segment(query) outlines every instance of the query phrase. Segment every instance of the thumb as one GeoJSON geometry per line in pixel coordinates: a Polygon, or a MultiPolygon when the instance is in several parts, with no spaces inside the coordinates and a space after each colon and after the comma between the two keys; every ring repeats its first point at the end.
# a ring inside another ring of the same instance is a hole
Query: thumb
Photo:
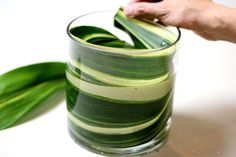
{"type": "Polygon", "coordinates": [[[155,2],[157,3],[149,2],[131,2],[126,6],[125,11],[126,16],[130,17],[131,18],[146,18],[150,19],[153,18],[157,18],[163,15],[163,2],[155,2]]]}

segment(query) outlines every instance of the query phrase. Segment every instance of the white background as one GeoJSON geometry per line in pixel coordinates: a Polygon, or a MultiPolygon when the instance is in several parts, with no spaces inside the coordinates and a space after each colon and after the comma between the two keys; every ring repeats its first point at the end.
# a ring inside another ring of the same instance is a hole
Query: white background
{"type": "MultiPolygon", "coordinates": [[[[179,62],[173,116],[173,125],[168,143],[158,152],[147,155],[146,157],[232,157],[236,156],[236,50],[236,45],[225,42],[213,42],[207,41],[197,36],[190,31],[182,30],[182,38],[180,43],[179,56],[179,62]]],[[[46,61],[66,61],[68,52],[68,38],[66,34],[66,27],[69,22],[79,15],[93,11],[116,8],[128,1],[114,0],[26,0],[0,0],[0,74],[12,69],[27,64],[46,61]]],[[[12,128],[0,131],[0,157],[39,157],[46,156],[97,157],[99,156],[88,152],[77,145],[72,141],[67,132],[66,123],[66,105],[64,101],[56,102],[47,107],[43,107],[21,120],[20,124],[12,128]]],[[[219,2],[236,7],[236,2],[232,0],[218,1],[219,2]]]]}

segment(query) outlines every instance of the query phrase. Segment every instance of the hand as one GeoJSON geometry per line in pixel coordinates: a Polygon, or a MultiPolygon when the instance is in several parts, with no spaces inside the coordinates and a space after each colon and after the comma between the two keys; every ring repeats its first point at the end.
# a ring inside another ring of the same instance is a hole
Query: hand
{"type": "Polygon", "coordinates": [[[222,21],[222,16],[227,16],[227,13],[232,15],[232,11],[235,15],[236,11],[217,4],[209,0],[164,0],[160,2],[153,0],[132,0],[125,9],[125,14],[131,18],[146,18],[151,19],[156,18],[166,25],[170,25],[188,29],[195,31],[196,33],[205,38],[211,40],[226,40],[235,42],[236,40],[236,30],[232,30],[235,31],[230,33],[235,36],[230,37],[226,31],[228,29],[223,29],[222,25],[224,21],[222,21]]]}

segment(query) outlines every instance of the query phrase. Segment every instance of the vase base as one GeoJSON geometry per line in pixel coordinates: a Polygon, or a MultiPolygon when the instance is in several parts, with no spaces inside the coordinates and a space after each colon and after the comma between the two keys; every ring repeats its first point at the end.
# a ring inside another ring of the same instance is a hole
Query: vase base
{"type": "Polygon", "coordinates": [[[149,141],[145,143],[135,146],[124,148],[105,147],[99,146],[94,145],[84,141],[76,136],[69,128],[69,133],[73,140],[82,147],[94,153],[105,156],[114,157],[121,157],[119,156],[126,157],[135,157],[149,153],[157,150],[164,144],[165,144],[168,138],[168,136],[171,124],[171,119],[170,117],[165,126],[161,131],[159,134],[149,141]]]}

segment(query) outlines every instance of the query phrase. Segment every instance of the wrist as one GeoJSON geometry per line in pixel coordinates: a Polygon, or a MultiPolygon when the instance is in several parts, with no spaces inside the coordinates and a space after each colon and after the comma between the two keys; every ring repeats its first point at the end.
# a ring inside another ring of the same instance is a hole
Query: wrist
{"type": "Polygon", "coordinates": [[[211,1],[207,1],[205,5],[200,7],[202,8],[197,12],[201,12],[200,13],[196,19],[197,19],[197,22],[195,22],[199,25],[199,29],[203,30],[204,31],[211,31],[209,32],[216,31],[224,28],[221,27],[225,27],[223,22],[222,19],[222,11],[223,11],[220,5],[215,3],[211,1]]]}
{"type": "Polygon", "coordinates": [[[207,39],[214,40],[230,40],[225,38],[228,37],[224,35],[228,34],[224,31],[227,31],[229,27],[228,24],[228,18],[230,17],[227,17],[229,13],[228,8],[222,5],[215,3],[211,1],[205,1],[205,2],[204,6],[201,6],[198,11],[199,13],[197,19],[196,17],[196,21],[198,28],[197,32],[199,32],[208,36],[207,39]]]}
{"type": "Polygon", "coordinates": [[[225,40],[233,42],[236,42],[236,22],[235,24],[236,18],[236,9],[224,6],[219,4],[215,4],[215,8],[213,13],[213,17],[214,21],[211,25],[211,29],[215,32],[216,36],[219,40],[225,40]]]}
{"type": "Polygon", "coordinates": [[[219,4],[214,3],[209,11],[210,18],[209,23],[210,21],[209,25],[209,29],[214,30],[212,31],[218,32],[218,31],[220,32],[225,29],[227,28],[226,19],[228,18],[226,14],[224,13],[228,12],[226,7],[219,4]]]}

